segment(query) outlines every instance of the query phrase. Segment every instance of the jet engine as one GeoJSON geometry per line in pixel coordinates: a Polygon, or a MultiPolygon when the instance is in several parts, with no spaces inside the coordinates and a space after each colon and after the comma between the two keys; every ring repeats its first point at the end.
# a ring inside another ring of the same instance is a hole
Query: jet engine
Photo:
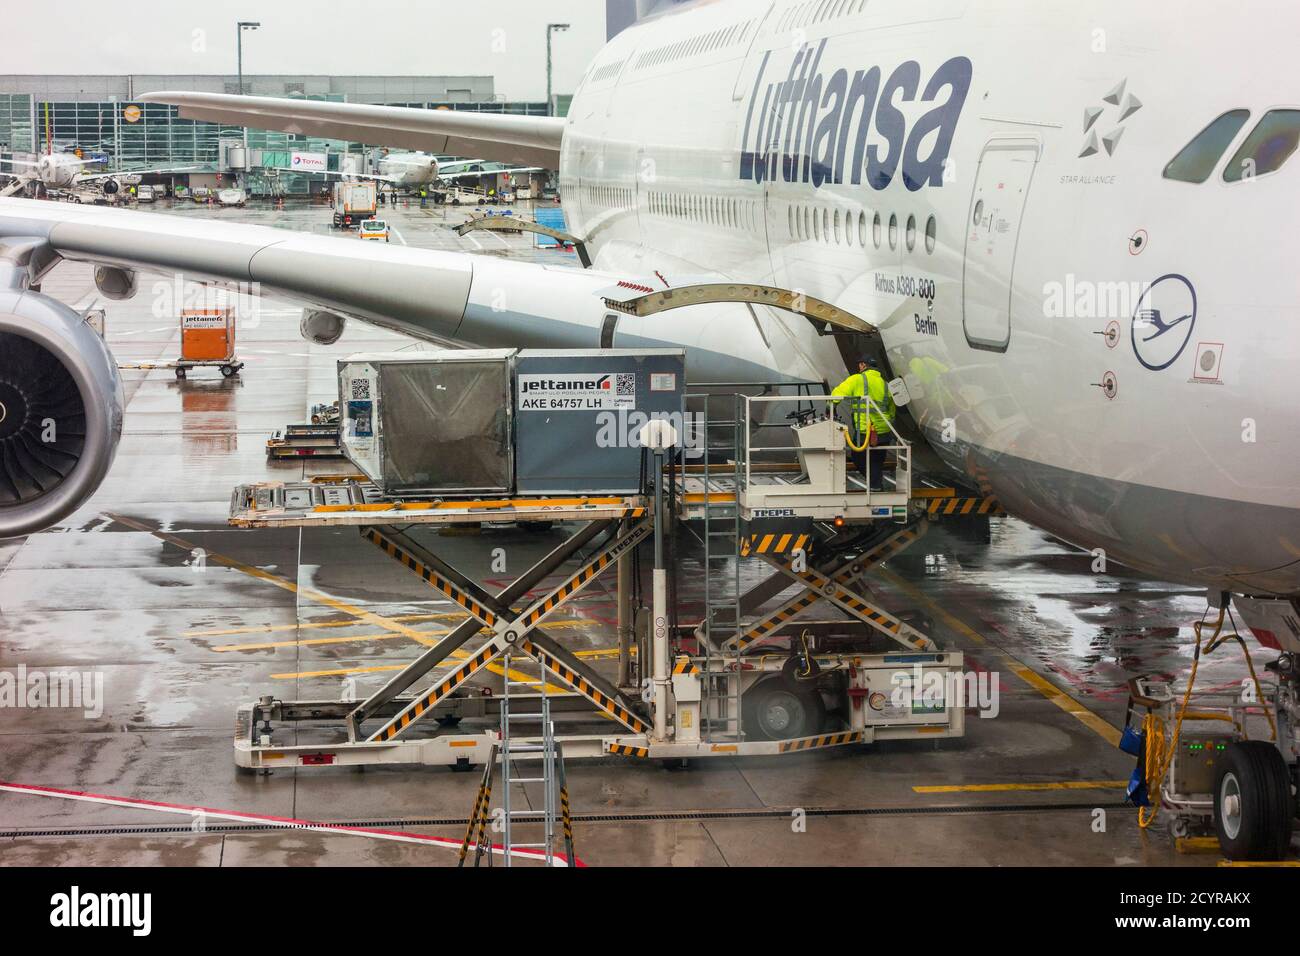
{"type": "Polygon", "coordinates": [[[305,340],[318,345],[333,345],[338,341],[346,327],[346,318],[337,314],[322,310],[304,309],[300,325],[300,333],[305,340]]]}
{"type": "Polygon", "coordinates": [[[107,298],[120,301],[132,298],[136,294],[138,286],[137,274],[132,270],[109,266],[97,266],[94,275],[94,279],[97,289],[107,298]]]}
{"type": "Polygon", "coordinates": [[[121,432],[124,402],[122,385],[113,356],[100,336],[72,308],[39,293],[0,289],[0,538],[24,535],[52,525],[76,509],[97,490],[112,463],[121,432]]]}

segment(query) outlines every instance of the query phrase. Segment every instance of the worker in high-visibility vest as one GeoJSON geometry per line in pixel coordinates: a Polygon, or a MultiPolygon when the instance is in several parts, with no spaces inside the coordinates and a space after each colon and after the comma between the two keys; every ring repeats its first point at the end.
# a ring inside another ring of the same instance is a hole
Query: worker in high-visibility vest
{"type": "Polygon", "coordinates": [[[883,467],[887,452],[882,446],[891,443],[896,408],[886,383],[873,358],[859,360],[858,371],[847,378],[831,392],[833,396],[857,400],[850,402],[850,416],[853,427],[850,439],[849,455],[857,465],[860,474],[869,475],[869,488],[874,491],[883,490],[883,467]]]}

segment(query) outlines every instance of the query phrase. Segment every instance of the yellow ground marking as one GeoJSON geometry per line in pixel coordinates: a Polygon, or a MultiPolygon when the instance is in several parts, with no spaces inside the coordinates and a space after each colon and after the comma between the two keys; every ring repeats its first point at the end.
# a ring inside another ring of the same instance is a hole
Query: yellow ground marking
{"type": "MultiPolygon", "coordinates": [[[[266,642],[224,645],[213,647],[213,652],[226,652],[273,649],[287,647],[319,646],[393,639],[404,635],[384,632],[325,638],[314,638],[292,641],[266,642]]],[[[582,621],[561,621],[546,625],[548,629],[571,629],[586,626],[588,622],[582,621]]],[[[448,628],[423,629],[419,633],[435,637],[445,635],[452,631],[448,628]]],[[[454,619],[465,620],[465,615],[447,615],[454,619]]],[[[486,633],[487,629],[482,627],[479,633],[486,633]]],[[[352,626],[356,626],[356,622],[347,622],[352,626]]]]}
{"type": "Polygon", "coordinates": [[[1000,655],[1009,670],[1061,709],[1075,718],[1113,745],[1118,745],[1121,735],[1119,730],[1064,691],[1001,649],[989,644],[987,639],[896,574],[881,570],[881,576],[915,600],[925,605],[948,626],[981,646],[993,649],[1000,655]]]}
{"type": "MultiPolygon", "coordinates": [[[[268,642],[217,646],[211,649],[215,652],[230,652],[274,649],[285,647],[298,647],[330,645],[404,638],[404,635],[384,632],[361,635],[340,637],[307,639],[298,641],[268,642]]],[[[444,629],[423,631],[424,634],[431,635],[450,633],[444,629]]]]}
{"type": "MultiPolygon", "coordinates": [[[[204,629],[181,632],[182,637],[208,637],[231,636],[243,634],[271,633],[312,629],[352,627],[357,625],[355,620],[332,620],[320,622],[307,622],[296,624],[268,625],[221,629],[204,629]]],[[[468,616],[463,612],[435,613],[387,616],[388,620],[401,623],[415,623],[433,621],[464,621],[468,616]]],[[[579,620],[559,621],[548,624],[548,628],[574,627],[586,622],[579,620]]]]}
{"type": "Polygon", "coordinates": [[[1019,677],[1039,691],[1042,695],[1095,732],[1114,746],[1118,746],[1121,738],[1121,732],[1111,724],[1089,709],[1076,699],[1028,667],[1008,658],[1008,666],[1019,677]]]}
{"type": "Polygon", "coordinates": [[[1223,867],[1232,867],[1247,868],[1251,867],[1262,868],[1300,867],[1300,860],[1268,861],[1232,861],[1227,859],[1219,861],[1218,866],[1223,867]]]}
{"type": "MultiPolygon", "coordinates": [[[[377,666],[284,673],[271,674],[270,678],[278,680],[288,680],[302,678],[340,676],[340,677],[358,674],[394,671],[402,670],[405,665],[377,665],[377,666]]],[[[438,666],[443,667],[457,665],[458,661],[448,661],[438,666]]]]}
{"type": "MultiPolygon", "coordinates": [[[[356,620],[333,620],[320,622],[307,622],[296,624],[270,625],[220,629],[203,629],[182,632],[182,637],[213,637],[260,633],[270,633],[308,629],[351,627],[356,626],[356,620]]],[[[438,620],[463,620],[466,614],[448,612],[435,614],[418,614],[395,616],[388,616],[389,620],[401,623],[414,623],[438,620]]]]}
{"type": "Polygon", "coordinates": [[[955,793],[960,792],[990,792],[1076,790],[1099,790],[1124,788],[1128,781],[1112,780],[1104,781],[1076,781],[957,785],[913,786],[913,791],[919,794],[955,793]]]}
{"type": "MultiPolygon", "coordinates": [[[[198,551],[202,553],[205,561],[235,570],[261,581],[279,587],[305,599],[322,604],[365,623],[408,637],[427,647],[437,644],[419,631],[374,613],[298,585],[286,579],[216,552],[201,548],[177,536],[155,529],[120,515],[105,512],[106,516],[118,523],[146,533],[191,553],[198,551]]],[[[509,676],[515,680],[536,682],[537,679],[512,669],[509,676]]],[[[488,664],[487,669],[499,676],[505,676],[505,672],[497,665],[488,664]]],[[[450,655],[462,660],[470,655],[459,648],[450,655]]],[[[564,693],[564,688],[548,684],[545,692],[564,693]]]]}
{"type": "Polygon", "coordinates": [[[1175,839],[1175,848],[1178,853],[1183,854],[1217,853],[1221,850],[1217,837],[1180,837],[1175,839]]]}
{"type": "MultiPolygon", "coordinates": [[[[347,676],[355,674],[394,671],[402,670],[405,665],[395,664],[352,668],[346,668],[275,674],[269,675],[274,679],[288,679],[335,676],[347,676]]],[[[592,660],[616,658],[618,654],[617,647],[575,651],[575,656],[584,659],[592,660]]],[[[437,665],[433,670],[444,669],[457,665],[458,661],[450,660],[437,665]]],[[[523,675],[522,680],[535,685],[539,678],[523,675]]],[[[555,691],[550,690],[554,686],[548,684],[548,692],[568,693],[568,688],[559,688],[555,691]]],[[[631,648],[631,652],[634,656],[637,649],[631,648]]],[[[493,672],[500,674],[499,669],[493,672]]],[[[514,679],[522,679],[518,675],[514,679]]]]}
{"type": "Polygon", "coordinates": [[[300,587],[294,582],[226,556],[199,547],[181,538],[149,527],[120,515],[106,514],[114,521],[137,530],[148,533],[161,540],[191,553],[198,551],[202,553],[205,561],[232,569],[290,592],[300,597],[329,607],[384,630],[402,634],[430,647],[434,643],[414,629],[371,612],[312,590],[300,587]]]}

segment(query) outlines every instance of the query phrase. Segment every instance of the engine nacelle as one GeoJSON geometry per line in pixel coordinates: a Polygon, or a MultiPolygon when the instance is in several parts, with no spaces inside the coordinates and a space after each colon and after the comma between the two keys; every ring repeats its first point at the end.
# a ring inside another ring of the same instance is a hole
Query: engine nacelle
{"type": "Polygon", "coordinates": [[[0,538],[29,534],[51,526],[75,510],[95,493],[113,462],[122,427],[124,395],[115,360],[101,337],[69,306],[36,292],[0,290],[0,538]]]}
{"type": "Polygon", "coordinates": [[[346,318],[337,314],[321,310],[304,309],[300,325],[300,333],[305,340],[318,345],[333,345],[339,340],[346,327],[346,318]]]}
{"type": "Polygon", "coordinates": [[[118,301],[132,298],[136,294],[138,286],[137,273],[132,270],[110,266],[97,266],[95,270],[94,279],[97,289],[107,298],[118,301]]]}

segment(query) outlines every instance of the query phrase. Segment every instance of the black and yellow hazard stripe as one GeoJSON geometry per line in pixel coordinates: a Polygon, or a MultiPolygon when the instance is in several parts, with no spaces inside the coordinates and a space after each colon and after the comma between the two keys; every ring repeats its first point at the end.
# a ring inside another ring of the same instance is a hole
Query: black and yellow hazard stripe
{"type": "Polygon", "coordinates": [[[698,667],[693,663],[689,657],[684,655],[676,658],[673,670],[673,675],[696,675],[700,673],[698,667]]]}
{"type": "Polygon", "coordinates": [[[854,563],[858,568],[850,573],[846,572],[836,575],[836,580],[846,580],[861,573],[870,567],[886,560],[909,546],[926,531],[923,522],[911,526],[888,539],[865,554],[854,563]]]}
{"type": "Polygon", "coordinates": [[[750,535],[742,541],[742,556],[749,556],[753,554],[784,554],[799,550],[805,549],[810,535],[793,533],[771,533],[750,535]]]}
{"type": "Polygon", "coordinates": [[[497,656],[500,652],[490,642],[488,644],[409,706],[399,715],[369,738],[370,741],[386,741],[391,740],[407,728],[410,724],[424,716],[429,710],[497,656]]]}
{"type": "Polygon", "coordinates": [[[567,786],[561,786],[559,795],[563,833],[569,853],[573,853],[573,839],[572,816],[567,786]]]}
{"type": "Polygon", "coordinates": [[[583,587],[606,568],[615,559],[606,554],[602,554],[593,562],[581,570],[573,577],[550,595],[522,618],[521,623],[525,629],[531,629],[544,617],[557,608],[566,600],[583,587]]]}
{"type": "Polygon", "coordinates": [[[952,498],[938,498],[931,500],[928,506],[928,514],[933,517],[948,516],[968,516],[977,515],[992,516],[1005,515],[1005,511],[996,497],[954,497],[952,498]]]}
{"type": "Polygon", "coordinates": [[[469,613],[489,627],[493,627],[497,619],[496,615],[471,598],[452,582],[435,572],[398,546],[374,528],[367,528],[363,533],[364,537],[419,576],[427,583],[446,594],[469,613]]]}
{"type": "Polygon", "coordinates": [[[897,639],[904,640],[913,647],[920,649],[932,646],[928,639],[921,636],[902,637],[903,622],[881,610],[826,576],[814,571],[791,572],[810,587],[860,620],[897,639]]]}
{"type": "Polygon", "coordinates": [[[649,533],[650,524],[646,522],[638,525],[604,551],[596,558],[576,573],[544,599],[529,610],[516,623],[520,632],[528,632],[546,616],[557,608],[643,539],[649,533]]]}
{"type": "Polygon", "coordinates": [[[836,746],[859,742],[863,739],[864,735],[863,731],[851,731],[779,742],[778,753],[784,753],[836,746]]]}
{"type": "Polygon", "coordinates": [[[778,629],[793,617],[818,601],[821,595],[807,591],[792,599],[757,623],[748,628],[740,635],[728,642],[738,650],[743,650],[760,639],[765,637],[778,629]]]}
{"type": "Polygon", "coordinates": [[[605,713],[616,720],[635,733],[646,733],[651,728],[639,717],[625,708],[616,700],[611,698],[589,682],[586,677],[574,671],[558,659],[530,641],[525,640],[521,646],[522,650],[536,659],[555,676],[594,704],[605,713]]]}
{"type": "Polygon", "coordinates": [[[621,744],[609,744],[607,747],[607,753],[614,755],[642,758],[648,757],[648,748],[621,744]]]}
{"type": "MultiPolygon", "coordinates": [[[[875,565],[884,561],[905,549],[926,532],[926,527],[923,521],[901,531],[875,547],[850,565],[840,569],[832,578],[813,572],[809,574],[796,572],[810,589],[791,600],[727,642],[727,646],[742,651],[759,640],[771,634],[791,619],[821,599],[826,585],[833,584],[837,587],[836,596],[839,600],[852,599],[852,594],[842,588],[875,565]]],[[[899,622],[893,622],[893,629],[885,628],[892,634],[897,634],[899,622]]],[[[863,602],[858,602],[862,607],[871,608],[863,602]]],[[[924,644],[913,641],[918,647],[924,644]]]]}
{"type": "Polygon", "coordinates": [[[482,810],[490,800],[491,790],[490,784],[481,784],[476,796],[474,805],[470,815],[468,827],[459,852],[459,861],[462,865],[466,858],[469,847],[473,841],[475,831],[480,823],[482,810]]]}

